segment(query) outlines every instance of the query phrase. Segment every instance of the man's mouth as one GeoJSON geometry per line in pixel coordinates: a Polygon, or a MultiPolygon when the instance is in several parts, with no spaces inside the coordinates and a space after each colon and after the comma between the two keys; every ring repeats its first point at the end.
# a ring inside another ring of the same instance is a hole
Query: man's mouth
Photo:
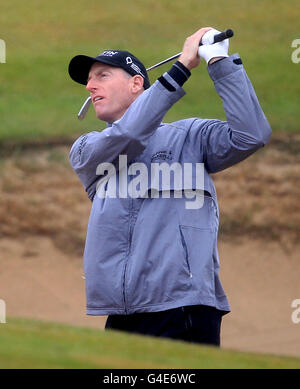
{"type": "Polygon", "coordinates": [[[96,96],[93,100],[93,103],[97,103],[96,102],[101,100],[104,98],[102,97],[97,96],[97,98],[96,96]]]}

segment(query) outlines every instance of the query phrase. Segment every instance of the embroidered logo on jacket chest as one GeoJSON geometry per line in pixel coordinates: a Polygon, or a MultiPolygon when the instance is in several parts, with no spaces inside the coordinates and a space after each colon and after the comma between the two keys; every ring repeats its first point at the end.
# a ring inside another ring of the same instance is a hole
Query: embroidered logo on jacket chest
{"type": "Polygon", "coordinates": [[[154,162],[156,160],[172,160],[173,158],[172,152],[171,150],[169,151],[164,150],[162,151],[157,152],[151,156],[151,162],[154,162]]]}

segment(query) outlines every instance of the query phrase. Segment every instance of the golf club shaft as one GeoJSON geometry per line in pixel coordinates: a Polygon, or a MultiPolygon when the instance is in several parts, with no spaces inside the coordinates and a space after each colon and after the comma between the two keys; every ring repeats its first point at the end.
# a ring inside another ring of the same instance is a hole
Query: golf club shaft
{"type": "MultiPolygon", "coordinates": [[[[214,36],[214,42],[212,43],[216,43],[224,40],[233,36],[233,31],[230,29],[225,30],[227,31],[221,32],[221,33],[214,36]]],[[[152,66],[145,70],[149,71],[158,67],[179,57],[182,53],[182,52],[179,53],[174,55],[152,66]]],[[[202,43],[200,42],[199,46],[202,46],[202,43]]]]}
{"type": "MultiPolygon", "coordinates": [[[[212,43],[216,43],[232,37],[234,33],[231,29],[227,29],[226,31],[222,32],[221,33],[214,36],[214,42],[212,43]]],[[[85,101],[79,112],[77,116],[79,120],[83,120],[86,115],[87,112],[92,101],[90,96],[85,101]]],[[[149,71],[160,66],[177,58],[183,53],[181,52],[179,53],[174,55],[146,69],[146,71],[149,71]]],[[[203,44],[200,42],[199,47],[203,44]]]]}

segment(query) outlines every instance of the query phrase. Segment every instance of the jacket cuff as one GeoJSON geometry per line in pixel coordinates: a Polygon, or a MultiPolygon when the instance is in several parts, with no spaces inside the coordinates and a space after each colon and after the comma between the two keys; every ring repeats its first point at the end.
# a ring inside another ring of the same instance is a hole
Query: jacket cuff
{"type": "Polygon", "coordinates": [[[181,62],[177,61],[176,61],[168,72],[169,75],[182,87],[185,82],[187,81],[191,74],[191,73],[181,62]]]}
{"type": "Polygon", "coordinates": [[[157,80],[168,90],[172,92],[176,90],[178,86],[182,87],[185,81],[186,82],[187,81],[191,74],[189,70],[182,64],[178,61],[177,62],[173,64],[172,68],[166,73],[157,80]],[[174,83],[176,83],[177,87],[174,86],[174,83]]]}
{"type": "Polygon", "coordinates": [[[242,66],[242,61],[238,53],[236,53],[228,57],[221,59],[223,60],[217,61],[208,66],[208,72],[210,76],[214,82],[219,80],[234,72],[241,70],[242,66]]]}

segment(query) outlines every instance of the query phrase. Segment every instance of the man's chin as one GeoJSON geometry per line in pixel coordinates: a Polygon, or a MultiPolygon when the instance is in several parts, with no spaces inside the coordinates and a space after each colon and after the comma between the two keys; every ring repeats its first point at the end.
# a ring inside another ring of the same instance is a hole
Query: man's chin
{"type": "Polygon", "coordinates": [[[102,112],[97,113],[96,111],[96,116],[98,119],[107,123],[112,123],[117,120],[120,118],[118,117],[114,117],[111,115],[106,115],[102,112]]]}
{"type": "Polygon", "coordinates": [[[105,115],[105,113],[101,112],[97,112],[96,110],[96,116],[99,120],[107,122],[110,122],[111,118],[109,115],[105,115]]]}

